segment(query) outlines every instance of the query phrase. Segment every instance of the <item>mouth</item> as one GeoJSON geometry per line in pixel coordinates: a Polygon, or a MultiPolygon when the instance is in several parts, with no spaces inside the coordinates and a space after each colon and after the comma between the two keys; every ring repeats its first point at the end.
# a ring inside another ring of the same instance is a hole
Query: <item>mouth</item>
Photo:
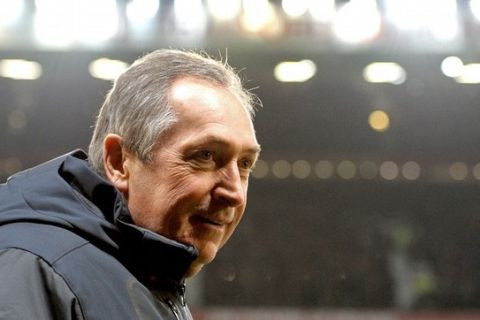
{"type": "Polygon", "coordinates": [[[193,217],[196,219],[195,220],[204,224],[205,224],[217,227],[221,227],[226,223],[224,223],[210,219],[206,217],[198,215],[197,215],[193,217]]]}

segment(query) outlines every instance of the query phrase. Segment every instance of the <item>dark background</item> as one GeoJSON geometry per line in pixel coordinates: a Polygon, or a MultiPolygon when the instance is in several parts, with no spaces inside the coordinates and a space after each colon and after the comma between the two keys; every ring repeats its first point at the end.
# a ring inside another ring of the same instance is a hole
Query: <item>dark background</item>
{"type": "MultiPolygon", "coordinates": [[[[471,168],[478,160],[478,139],[480,135],[477,85],[459,85],[441,75],[438,67],[444,55],[418,54],[379,57],[375,54],[325,54],[309,55],[319,67],[317,76],[307,83],[287,84],[274,81],[271,70],[282,55],[275,52],[249,52],[230,50],[230,64],[245,68],[241,73],[265,104],[258,112],[255,123],[259,140],[263,146],[262,159],[271,164],[278,159],[294,160],[305,159],[313,165],[324,158],[336,163],[347,158],[357,163],[368,160],[378,163],[388,160],[401,164],[407,161],[417,161],[422,169],[419,179],[414,181],[399,178],[389,181],[378,176],[370,181],[357,176],[347,181],[336,175],[326,180],[317,179],[313,171],[305,180],[290,176],[285,179],[275,178],[271,172],[264,178],[252,178],[248,208],[243,222],[230,243],[206,271],[203,302],[208,305],[276,305],[342,307],[395,307],[395,284],[388,261],[393,253],[403,252],[412,265],[425,264],[430,286],[421,291],[413,306],[443,308],[478,307],[480,293],[478,267],[480,263],[478,230],[479,226],[480,192],[479,183],[470,173],[464,181],[434,178],[434,167],[464,160],[471,168]],[[414,97],[408,94],[409,79],[402,86],[363,83],[361,72],[364,64],[381,59],[404,61],[405,68],[423,89],[414,97]],[[383,133],[374,132],[366,121],[377,100],[391,115],[391,129],[383,133]],[[394,235],[397,229],[408,231],[409,244],[403,246],[396,244],[394,235]]],[[[26,168],[76,148],[87,148],[95,115],[111,83],[91,78],[85,70],[88,63],[100,54],[90,52],[0,52],[0,57],[14,56],[42,61],[45,76],[33,83],[0,79],[1,135],[0,153],[3,161],[16,156],[26,168]],[[9,127],[7,114],[16,109],[25,111],[27,126],[17,130],[9,127]]],[[[108,52],[107,56],[132,61],[140,52],[108,52]]]]}
{"type": "Polygon", "coordinates": [[[476,309],[480,307],[480,235],[480,182],[473,174],[473,168],[480,161],[479,84],[459,84],[441,74],[440,63],[448,55],[456,55],[468,62],[479,61],[477,32],[466,33],[465,45],[412,51],[401,38],[390,38],[379,45],[347,50],[333,45],[317,45],[306,38],[289,42],[277,40],[220,40],[214,36],[200,46],[162,39],[154,45],[124,46],[117,42],[106,48],[91,50],[82,48],[60,51],[38,49],[31,46],[0,48],[0,59],[19,58],[41,62],[43,69],[43,77],[34,81],[17,81],[0,77],[0,179],[4,182],[13,171],[24,169],[76,148],[87,148],[96,113],[112,83],[92,78],[88,73],[88,64],[94,59],[105,56],[130,62],[144,53],[160,47],[201,48],[215,56],[223,55],[228,46],[228,63],[242,70],[241,75],[263,102],[255,120],[258,138],[262,146],[262,159],[271,168],[276,160],[306,160],[312,165],[312,172],[306,179],[300,179],[290,175],[283,179],[275,177],[271,170],[262,178],[252,177],[247,211],[238,231],[213,263],[206,268],[201,280],[202,291],[201,304],[207,306],[281,306],[335,308],[476,309]],[[393,161],[400,167],[408,161],[415,161],[422,167],[419,178],[411,181],[401,176],[389,181],[377,174],[373,179],[362,178],[357,172],[352,179],[342,179],[337,172],[330,179],[318,179],[313,166],[320,160],[329,160],[335,165],[346,159],[358,165],[369,160],[380,166],[384,161],[393,161]],[[402,65],[407,73],[407,81],[399,85],[366,83],[362,76],[363,67],[374,61],[393,61],[402,65]],[[317,75],[305,83],[280,83],[273,78],[273,69],[279,61],[307,59],[317,63],[317,75]],[[373,131],[368,124],[368,115],[378,108],[390,114],[390,129],[381,133],[373,131]],[[458,181],[449,176],[448,167],[458,161],[464,162],[468,170],[466,178],[458,181]],[[8,123],[13,112],[19,112],[26,125],[15,128],[8,123]]]}

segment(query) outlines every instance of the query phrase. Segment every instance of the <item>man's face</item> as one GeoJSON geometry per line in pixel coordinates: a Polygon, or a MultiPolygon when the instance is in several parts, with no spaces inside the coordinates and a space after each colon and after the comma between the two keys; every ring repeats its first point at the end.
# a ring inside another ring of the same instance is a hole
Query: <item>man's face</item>
{"type": "Polygon", "coordinates": [[[199,257],[192,265],[186,276],[191,276],[198,272],[204,264],[211,262],[220,248],[225,244],[242,218],[246,203],[249,173],[258,156],[259,148],[250,117],[237,98],[226,89],[198,79],[186,78],[175,81],[170,94],[171,105],[177,114],[178,120],[160,141],[154,153],[153,163],[145,164],[130,154],[126,159],[123,166],[128,169],[128,183],[126,195],[133,221],[138,225],[179,242],[195,246],[199,251],[199,257]]]}

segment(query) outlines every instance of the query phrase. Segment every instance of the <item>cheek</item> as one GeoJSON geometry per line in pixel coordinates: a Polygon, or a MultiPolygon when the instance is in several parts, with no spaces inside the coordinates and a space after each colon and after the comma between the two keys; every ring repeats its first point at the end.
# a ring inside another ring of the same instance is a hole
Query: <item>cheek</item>
{"type": "Polygon", "coordinates": [[[172,176],[168,179],[171,181],[168,191],[169,196],[174,197],[178,199],[180,198],[184,201],[190,202],[189,199],[193,202],[204,201],[204,198],[209,195],[213,186],[213,181],[209,175],[201,172],[192,172],[184,170],[172,176]]]}
{"type": "MultiPolygon", "coordinates": [[[[202,207],[208,205],[210,198],[210,194],[208,180],[202,178],[190,173],[183,174],[180,172],[167,178],[163,182],[162,188],[155,189],[156,196],[150,198],[150,202],[155,203],[151,209],[151,225],[157,225],[156,231],[159,231],[158,227],[161,226],[163,234],[171,236],[183,234],[187,234],[191,232],[188,221],[192,213],[196,211],[198,207],[202,207]]],[[[145,192],[153,192],[148,190],[145,192]]]]}
{"type": "Polygon", "coordinates": [[[148,172],[143,172],[140,177],[138,176],[130,181],[129,189],[128,206],[134,223],[141,226],[156,232],[162,231],[168,219],[168,211],[174,204],[178,193],[169,191],[173,189],[170,182],[164,177],[160,177],[154,172],[150,171],[148,172]]]}

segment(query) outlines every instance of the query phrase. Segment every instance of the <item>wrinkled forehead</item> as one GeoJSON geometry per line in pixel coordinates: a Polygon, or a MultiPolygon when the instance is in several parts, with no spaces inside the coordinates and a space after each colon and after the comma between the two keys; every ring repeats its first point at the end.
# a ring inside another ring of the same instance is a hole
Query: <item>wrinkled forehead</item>
{"type": "Polygon", "coordinates": [[[204,80],[195,78],[184,78],[175,82],[171,89],[169,96],[170,105],[176,113],[181,114],[187,117],[190,115],[197,117],[199,112],[204,113],[209,113],[212,117],[216,115],[221,115],[227,113],[234,113],[238,115],[239,119],[246,116],[251,123],[252,121],[251,115],[248,108],[243,100],[239,96],[236,91],[221,85],[204,80]]]}
{"type": "Polygon", "coordinates": [[[225,87],[202,80],[189,78],[184,78],[173,85],[171,89],[169,100],[169,104],[177,119],[176,123],[170,128],[171,138],[174,133],[182,133],[182,135],[190,135],[203,133],[207,129],[206,133],[215,132],[221,132],[232,137],[241,137],[252,144],[258,145],[251,116],[248,110],[242,105],[240,99],[225,87]]]}
{"type": "Polygon", "coordinates": [[[238,105],[242,106],[249,118],[253,123],[253,115],[251,102],[243,91],[243,88],[239,88],[227,86],[215,81],[196,77],[182,77],[175,80],[172,85],[169,94],[169,100],[171,101],[177,99],[185,99],[192,94],[192,88],[199,86],[202,91],[205,99],[211,98],[212,99],[216,98],[217,94],[216,90],[221,90],[227,92],[237,100],[238,105]],[[189,85],[181,85],[184,83],[189,83],[189,85]]]}

